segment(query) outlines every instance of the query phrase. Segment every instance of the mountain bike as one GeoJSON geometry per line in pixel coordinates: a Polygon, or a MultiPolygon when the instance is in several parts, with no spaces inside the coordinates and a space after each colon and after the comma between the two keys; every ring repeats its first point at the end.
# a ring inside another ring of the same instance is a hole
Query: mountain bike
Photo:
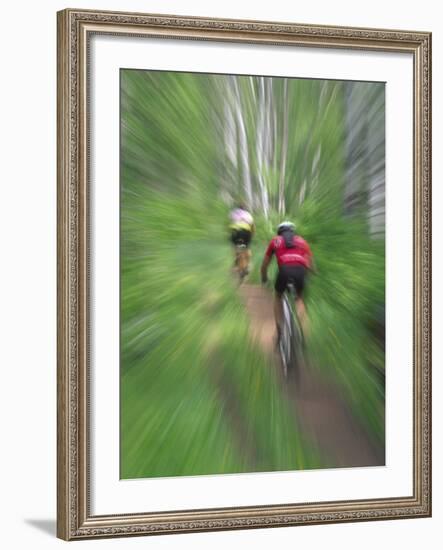
{"type": "Polygon", "coordinates": [[[296,380],[303,362],[303,336],[300,324],[295,308],[296,291],[293,284],[289,283],[287,289],[282,297],[282,307],[283,311],[282,320],[278,342],[278,349],[281,359],[284,377],[296,380]]]}

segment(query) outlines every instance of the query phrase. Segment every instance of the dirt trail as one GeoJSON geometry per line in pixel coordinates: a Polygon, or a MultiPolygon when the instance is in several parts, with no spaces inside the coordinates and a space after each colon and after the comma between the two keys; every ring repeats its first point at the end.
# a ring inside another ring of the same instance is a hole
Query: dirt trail
{"type": "MultiPolygon", "coordinates": [[[[348,467],[384,465],[384,449],[374,447],[364,430],[353,417],[349,408],[337,389],[321,378],[319,372],[305,365],[301,370],[296,384],[282,379],[286,395],[292,406],[299,424],[306,438],[317,447],[327,463],[324,467],[348,467]]],[[[250,319],[251,336],[263,350],[267,354],[272,357],[272,361],[276,368],[280,369],[280,360],[275,351],[275,327],[273,315],[273,303],[272,294],[264,288],[255,285],[245,284],[240,287],[240,292],[250,319]]]]}

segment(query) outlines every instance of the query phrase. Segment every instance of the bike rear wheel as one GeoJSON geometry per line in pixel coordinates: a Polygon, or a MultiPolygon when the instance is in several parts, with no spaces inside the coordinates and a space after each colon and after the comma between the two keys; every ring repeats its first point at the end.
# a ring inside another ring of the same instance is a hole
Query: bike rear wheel
{"type": "Polygon", "coordinates": [[[302,335],[300,326],[294,310],[292,292],[288,297],[286,293],[282,298],[283,317],[279,342],[279,349],[282,363],[283,373],[286,378],[297,379],[298,374],[302,359],[302,335]]]}

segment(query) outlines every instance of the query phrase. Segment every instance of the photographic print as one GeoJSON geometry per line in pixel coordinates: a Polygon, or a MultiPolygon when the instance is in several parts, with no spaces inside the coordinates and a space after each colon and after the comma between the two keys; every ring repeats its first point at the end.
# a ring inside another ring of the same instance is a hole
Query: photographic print
{"type": "Polygon", "coordinates": [[[127,479],[378,466],[385,465],[385,83],[370,82],[120,69],[120,478],[127,479]]]}
{"type": "Polygon", "coordinates": [[[69,9],[58,12],[57,169],[58,286],[57,397],[57,535],[65,540],[427,517],[431,515],[431,133],[431,33],[425,32],[69,9]]]}

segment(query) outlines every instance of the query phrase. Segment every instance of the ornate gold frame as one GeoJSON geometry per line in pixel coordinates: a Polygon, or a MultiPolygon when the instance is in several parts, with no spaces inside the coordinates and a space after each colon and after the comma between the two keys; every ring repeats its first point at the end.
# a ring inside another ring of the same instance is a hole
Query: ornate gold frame
{"type": "Polygon", "coordinates": [[[65,540],[101,537],[205,531],[431,516],[431,186],[431,33],[306,25],[269,22],[224,20],[190,17],[69,10],[58,12],[58,348],[58,484],[57,535],[65,540]],[[198,510],[179,512],[139,513],[130,515],[92,516],[89,508],[88,457],[88,181],[88,113],[87,80],[89,39],[94,33],[191,39],[341,48],[412,53],[414,62],[414,233],[414,428],[413,496],[401,498],[198,510]]]}

